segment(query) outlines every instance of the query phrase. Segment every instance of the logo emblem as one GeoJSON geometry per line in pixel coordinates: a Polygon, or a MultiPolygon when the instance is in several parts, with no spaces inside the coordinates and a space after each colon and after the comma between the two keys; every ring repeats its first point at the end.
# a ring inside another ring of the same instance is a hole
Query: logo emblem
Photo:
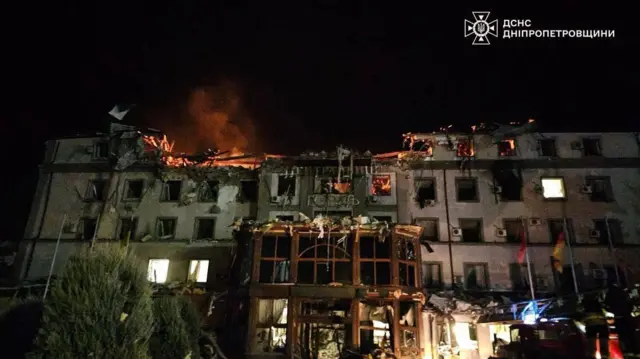
{"type": "Polygon", "coordinates": [[[474,22],[465,19],[465,38],[474,35],[473,45],[489,45],[490,43],[488,36],[490,35],[494,37],[498,37],[498,20],[488,21],[490,12],[472,12],[474,22]]]}

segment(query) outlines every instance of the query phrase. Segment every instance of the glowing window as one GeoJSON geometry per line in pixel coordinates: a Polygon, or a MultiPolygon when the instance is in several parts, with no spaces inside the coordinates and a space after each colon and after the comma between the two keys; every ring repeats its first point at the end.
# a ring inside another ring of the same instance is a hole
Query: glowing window
{"type": "Polygon", "coordinates": [[[193,282],[200,283],[206,283],[207,281],[209,265],[209,260],[191,260],[189,268],[189,280],[193,282]]]}
{"type": "Polygon", "coordinates": [[[566,198],[566,194],[565,189],[564,182],[563,178],[543,178],[541,181],[543,192],[543,197],[546,199],[562,199],[566,198]]]}
{"type": "Polygon", "coordinates": [[[391,196],[391,175],[373,175],[371,182],[371,194],[375,196],[391,196]]]}
{"type": "Polygon", "coordinates": [[[169,265],[170,261],[167,259],[149,259],[148,273],[148,277],[149,281],[156,283],[165,283],[167,280],[169,265]]]}

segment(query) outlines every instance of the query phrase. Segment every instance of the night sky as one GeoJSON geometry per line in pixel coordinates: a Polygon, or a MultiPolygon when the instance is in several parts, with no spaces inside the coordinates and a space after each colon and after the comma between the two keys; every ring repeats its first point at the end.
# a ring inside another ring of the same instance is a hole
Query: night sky
{"type": "Polygon", "coordinates": [[[639,93],[638,33],[631,26],[635,21],[633,9],[596,2],[592,8],[570,0],[563,6],[520,8],[501,6],[477,6],[441,7],[426,2],[413,6],[369,5],[371,1],[342,1],[339,6],[278,5],[265,1],[252,5],[193,7],[178,4],[145,6],[105,3],[104,8],[79,9],[48,6],[18,10],[5,26],[5,59],[3,83],[10,110],[5,115],[8,160],[20,174],[9,192],[15,239],[21,237],[46,139],[85,131],[100,125],[115,102],[137,102],[130,120],[170,132],[184,127],[185,105],[194,88],[230,83],[236,88],[244,118],[249,118],[256,133],[250,146],[265,152],[296,154],[308,149],[330,150],[339,145],[376,152],[398,150],[403,132],[431,131],[450,123],[464,128],[476,123],[522,121],[534,117],[547,131],[632,131],[640,128],[636,107],[639,93]],[[492,18],[530,19],[537,29],[615,29],[615,39],[494,39],[491,46],[471,46],[471,40],[463,36],[464,18],[471,18],[471,11],[492,11],[492,18]]]}

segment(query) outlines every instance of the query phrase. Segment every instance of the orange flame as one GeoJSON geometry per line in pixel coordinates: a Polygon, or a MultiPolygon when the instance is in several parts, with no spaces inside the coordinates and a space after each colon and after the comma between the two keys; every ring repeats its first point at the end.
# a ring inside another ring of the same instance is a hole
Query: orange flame
{"type": "Polygon", "coordinates": [[[391,189],[391,176],[387,175],[373,175],[372,177],[371,190],[371,194],[377,196],[386,196],[390,195],[391,189]]]}

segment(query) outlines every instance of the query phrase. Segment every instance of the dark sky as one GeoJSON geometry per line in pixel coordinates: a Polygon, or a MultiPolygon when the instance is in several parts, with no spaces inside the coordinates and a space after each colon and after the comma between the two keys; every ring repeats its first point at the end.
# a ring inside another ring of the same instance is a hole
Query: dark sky
{"type": "MultiPolygon", "coordinates": [[[[181,126],[181,119],[166,120],[196,86],[213,85],[224,79],[242,87],[242,103],[256,127],[260,149],[268,152],[298,153],[307,149],[332,149],[338,144],[380,152],[398,149],[403,132],[431,131],[448,124],[466,126],[484,121],[510,122],[534,118],[548,130],[636,130],[640,124],[635,108],[638,100],[638,44],[632,9],[597,2],[591,8],[575,0],[533,9],[501,6],[442,6],[420,1],[409,7],[368,1],[341,1],[339,6],[309,6],[260,1],[253,5],[235,1],[233,6],[187,6],[177,2],[148,6],[107,3],[101,8],[71,8],[58,4],[39,7],[37,12],[28,4],[11,16],[4,34],[9,64],[4,66],[3,83],[11,109],[4,119],[11,129],[7,134],[21,177],[13,194],[29,205],[45,140],[53,136],[71,134],[99,124],[115,102],[134,102],[151,114],[142,120],[154,125],[154,116],[164,117],[162,126],[181,126]],[[537,29],[615,29],[615,39],[497,39],[489,46],[473,46],[463,35],[463,20],[471,17],[471,11],[492,11],[492,18],[530,19],[537,29]]],[[[20,215],[14,222],[19,236],[24,224],[20,215]]],[[[28,206],[11,211],[25,214],[28,206]]]]}

